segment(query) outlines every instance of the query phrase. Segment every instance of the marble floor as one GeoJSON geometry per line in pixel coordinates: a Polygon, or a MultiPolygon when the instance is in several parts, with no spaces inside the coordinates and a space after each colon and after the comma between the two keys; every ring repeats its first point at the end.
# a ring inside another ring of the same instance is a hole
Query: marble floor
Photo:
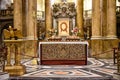
{"type": "Polygon", "coordinates": [[[28,80],[120,80],[120,75],[118,75],[116,74],[117,70],[117,66],[113,64],[113,59],[102,59],[88,58],[88,65],[84,65],[80,66],[78,65],[42,65],[36,64],[38,63],[34,61],[36,60],[26,60],[28,61],[23,60],[23,64],[25,65],[27,70],[25,75],[18,77],[10,77],[10,80],[25,80],[23,79],[28,80]]]}

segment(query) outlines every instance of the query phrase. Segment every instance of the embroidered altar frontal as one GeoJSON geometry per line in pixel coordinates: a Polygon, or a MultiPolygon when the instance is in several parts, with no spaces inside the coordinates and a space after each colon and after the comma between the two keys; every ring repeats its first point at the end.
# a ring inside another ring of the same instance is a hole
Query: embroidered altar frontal
{"type": "Polygon", "coordinates": [[[76,42],[69,43],[71,42],[67,43],[69,42],[54,42],[52,43],[51,42],[47,43],[46,44],[44,43],[42,44],[41,42],[40,47],[41,63],[41,64],[45,65],[43,64],[48,65],[46,64],[55,65],[53,64],[62,65],[60,64],[66,65],[70,64],[75,65],[79,65],[77,64],[82,65],[87,64],[87,44],[75,43],[76,42]]]}

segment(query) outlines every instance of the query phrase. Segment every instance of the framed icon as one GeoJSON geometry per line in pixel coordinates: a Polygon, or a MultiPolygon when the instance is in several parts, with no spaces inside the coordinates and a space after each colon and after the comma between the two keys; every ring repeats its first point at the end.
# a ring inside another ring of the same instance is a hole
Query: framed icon
{"type": "Polygon", "coordinates": [[[67,18],[62,18],[58,20],[58,36],[69,36],[69,19],[67,18]]]}

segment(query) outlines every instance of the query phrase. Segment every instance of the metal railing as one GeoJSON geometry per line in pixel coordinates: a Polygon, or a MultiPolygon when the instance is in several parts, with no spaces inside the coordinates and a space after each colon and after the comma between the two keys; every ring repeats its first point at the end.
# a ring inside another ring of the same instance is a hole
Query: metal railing
{"type": "Polygon", "coordinates": [[[101,52],[97,54],[91,56],[95,56],[94,57],[99,55],[106,54],[109,52],[113,52],[113,63],[116,64],[117,64],[117,74],[120,74],[120,49],[118,48],[113,48],[113,49],[102,52],[101,52]]]}

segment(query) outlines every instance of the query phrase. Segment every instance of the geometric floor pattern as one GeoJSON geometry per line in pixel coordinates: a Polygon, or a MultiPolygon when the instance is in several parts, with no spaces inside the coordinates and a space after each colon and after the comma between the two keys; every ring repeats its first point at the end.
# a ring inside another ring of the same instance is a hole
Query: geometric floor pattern
{"type": "Polygon", "coordinates": [[[98,60],[94,58],[88,58],[88,65],[78,66],[80,65],[39,65],[33,64],[31,60],[23,64],[27,67],[27,73],[25,75],[18,77],[17,78],[17,79],[14,78],[16,77],[11,77],[10,80],[116,80],[120,80],[120,76],[113,73],[117,72],[117,68],[115,64],[114,66],[112,59],[100,59],[98,60]]]}
{"type": "Polygon", "coordinates": [[[29,74],[29,77],[103,77],[101,76],[90,72],[80,69],[43,69],[41,70],[40,70],[34,73],[29,74]]]}

